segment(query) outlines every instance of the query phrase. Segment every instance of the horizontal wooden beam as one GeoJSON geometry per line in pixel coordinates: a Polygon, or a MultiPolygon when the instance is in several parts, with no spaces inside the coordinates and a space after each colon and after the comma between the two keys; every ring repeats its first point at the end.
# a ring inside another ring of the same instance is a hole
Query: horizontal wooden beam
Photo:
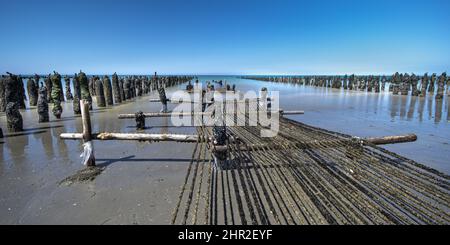
{"type": "MultiPolygon", "coordinates": [[[[156,134],[134,133],[95,133],[91,135],[93,140],[121,140],[144,141],[168,141],[181,142],[192,143],[198,141],[198,136],[196,135],[167,134],[156,134]]],[[[79,133],[64,133],[60,135],[60,139],[71,140],[79,140],[83,139],[83,134],[79,133]]]]}
{"type": "MultiPolygon", "coordinates": [[[[199,103],[206,104],[214,104],[215,102],[213,101],[206,102],[202,101],[203,102],[197,101],[182,101],[166,99],[166,102],[175,104],[186,103],[197,104],[195,103],[201,104],[199,103]]],[[[255,101],[256,102],[261,100],[258,98],[254,99],[250,99],[240,100],[241,99],[233,100],[227,100],[219,101],[221,100],[216,101],[216,102],[237,103],[247,103],[251,101],[255,101]]],[[[157,98],[156,98],[149,99],[149,102],[154,103],[160,103],[161,101],[161,100],[157,98]]]]}
{"type": "MultiPolygon", "coordinates": [[[[332,147],[337,144],[341,143],[350,142],[353,140],[351,139],[336,139],[338,140],[315,141],[311,142],[297,143],[288,145],[270,144],[252,144],[242,145],[238,148],[242,151],[247,151],[247,149],[251,151],[265,150],[275,150],[295,148],[306,149],[311,149],[321,147],[332,147]]],[[[402,143],[413,142],[417,140],[417,136],[414,134],[406,134],[408,135],[390,136],[379,137],[365,138],[355,138],[363,144],[363,145],[368,143],[370,144],[381,145],[402,143]]],[[[213,151],[222,152],[228,150],[227,146],[221,146],[217,145],[213,147],[213,151]]]]}
{"type": "Polygon", "coordinates": [[[301,110],[287,111],[280,110],[280,113],[283,115],[303,115],[305,112],[301,110]]]}
{"type": "MultiPolygon", "coordinates": [[[[173,141],[178,142],[193,143],[199,141],[198,135],[168,134],[157,134],[135,133],[94,133],[92,136],[92,140],[120,140],[143,141],[173,141]]],[[[417,140],[417,136],[414,134],[409,134],[405,135],[365,138],[358,139],[363,144],[367,143],[371,144],[380,145],[413,142],[417,140]]],[[[332,146],[337,143],[348,142],[353,141],[350,139],[344,139],[342,140],[332,140],[324,141],[299,143],[291,146],[292,147],[298,147],[303,149],[321,147],[328,145],[332,146]]],[[[248,147],[256,150],[261,149],[281,149],[286,147],[274,144],[249,144],[248,147]]],[[[83,133],[64,133],[60,135],[60,139],[71,140],[83,140],[83,133]]],[[[227,146],[213,146],[215,151],[227,151],[227,146]]],[[[247,147],[241,146],[241,150],[245,151],[247,147]]],[[[206,140],[210,142],[211,138],[206,140]]]]}
{"type": "Polygon", "coordinates": [[[364,141],[377,145],[393,144],[398,143],[413,142],[417,140],[417,136],[414,134],[406,134],[408,135],[390,136],[380,137],[366,138],[364,141]]]}
{"type": "MultiPolygon", "coordinates": [[[[144,113],[145,118],[158,117],[165,117],[180,116],[210,116],[213,114],[209,112],[183,112],[185,113],[170,112],[164,113],[166,112],[154,112],[150,113],[144,113]]],[[[279,110],[278,113],[282,114],[283,115],[297,115],[304,114],[304,111],[287,111],[279,110]]],[[[117,119],[134,119],[136,118],[136,114],[119,114],[117,119]]],[[[276,111],[271,112],[273,113],[277,113],[278,112],[276,111]]],[[[253,112],[251,113],[255,113],[257,112],[253,112]]]]}

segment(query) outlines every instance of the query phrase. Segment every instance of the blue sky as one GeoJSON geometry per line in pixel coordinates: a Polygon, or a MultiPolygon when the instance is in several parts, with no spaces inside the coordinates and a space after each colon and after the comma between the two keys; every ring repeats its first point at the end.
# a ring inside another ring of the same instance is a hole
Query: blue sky
{"type": "Polygon", "coordinates": [[[90,74],[110,74],[116,71],[120,74],[150,74],[155,71],[164,74],[355,74],[390,74],[396,71],[420,73],[450,71],[450,0],[389,0],[269,1],[233,1],[195,1],[157,0],[153,1],[75,0],[56,1],[44,0],[0,0],[0,27],[2,34],[0,41],[0,73],[8,71],[22,74],[58,72],[71,74],[81,69],[90,74]]]}

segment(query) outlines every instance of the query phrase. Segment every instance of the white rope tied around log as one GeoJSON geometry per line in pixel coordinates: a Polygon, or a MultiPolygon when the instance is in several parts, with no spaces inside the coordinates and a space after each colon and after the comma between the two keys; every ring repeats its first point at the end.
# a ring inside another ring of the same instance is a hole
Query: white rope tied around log
{"type": "Polygon", "coordinates": [[[80,156],[82,159],[82,164],[86,166],[87,164],[91,159],[93,155],[93,150],[94,152],[92,141],[89,141],[83,144],[83,151],[81,155],[80,156]]]}
{"type": "Polygon", "coordinates": [[[105,133],[101,133],[97,135],[97,138],[102,140],[106,140],[114,138],[112,137],[114,136],[110,133],[104,132],[105,133]]]}

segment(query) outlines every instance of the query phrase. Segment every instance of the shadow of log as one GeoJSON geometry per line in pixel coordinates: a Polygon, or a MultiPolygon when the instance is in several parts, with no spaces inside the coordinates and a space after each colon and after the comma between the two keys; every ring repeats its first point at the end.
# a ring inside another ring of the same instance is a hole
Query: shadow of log
{"type": "Polygon", "coordinates": [[[58,122],[71,121],[75,120],[75,116],[74,118],[70,117],[71,118],[65,118],[52,120],[49,122],[58,122]]]}
{"type": "Polygon", "coordinates": [[[9,138],[21,136],[33,135],[42,134],[46,132],[46,130],[39,130],[41,131],[31,132],[22,133],[10,134],[4,135],[4,138],[9,138]]]}
{"type": "MultiPolygon", "coordinates": [[[[146,130],[156,128],[196,128],[196,126],[176,126],[170,125],[172,126],[156,125],[155,126],[151,125],[153,126],[147,126],[141,130],[146,130]]],[[[136,128],[136,126],[134,126],[128,125],[130,126],[126,126],[126,128],[131,128],[129,129],[136,128]]]]}
{"type": "Polygon", "coordinates": [[[35,128],[29,128],[22,130],[25,132],[39,130],[43,130],[50,129],[61,128],[65,126],[60,125],[56,125],[54,126],[39,127],[35,128]]]}
{"type": "Polygon", "coordinates": [[[97,162],[97,166],[102,167],[106,167],[114,163],[121,162],[144,162],[142,163],[149,162],[184,162],[188,163],[192,160],[189,158],[135,158],[134,159],[135,155],[131,155],[126,157],[114,159],[96,159],[97,162]],[[103,163],[98,163],[101,162],[103,163]]]}

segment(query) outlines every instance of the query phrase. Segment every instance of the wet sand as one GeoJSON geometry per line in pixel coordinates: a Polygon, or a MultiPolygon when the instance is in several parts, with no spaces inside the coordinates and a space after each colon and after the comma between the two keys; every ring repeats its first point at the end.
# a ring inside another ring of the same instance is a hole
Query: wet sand
{"type": "MultiPolygon", "coordinates": [[[[6,137],[0,140],[1,163],[0,168],[0,224],[168,224],[193,150],[194,144],[160,143],[153,144],[134,142],[95,142],[95,153],[98,165],[106,167],[105,171],[92,182],[75,184],[68,186],[58,186],[59,182],[84,167],[80,164],[81,142],[75,141],[62,141],[58,137],[61,132],[81,132],[81,117],[73,117],[72,104],[63,102],[64,109],[63,118],[57,121],[51,114],[51,123],[38,124],[35,108],[22,111],[26,131],[16,134],[7,133],[4,113],[0,114],[0,121],[6,137]]],[[[418,142],[386,146],[390,150],[446,173],[450,174],[450,125],[448,111],[448,95],[441,105],[428,98],[415,98],[385,94],[366,93],[268,83],[223,77],[201,77],[201,81],[225,79],[236,84],[239,90],[260,89],[263,85],[270,90],[279,90],[281,95],[281,107],[286,110],[304,110],[306,114],[288,117],[302,122],[327,129],[363,137],[414,133],[418,134],[418,142]]],[[[160,107],[159,103],[147,103],[149,97],[156,98],[156,93],[124,104],[105,109],[94,108],[92,115],[93,131],[128,132],[135,132],[135,120],[120,120],[116,119],[118,113],[133,113],[139,110],[146,111],[159,111],[160,107]]],[[[162,133],[166,132],[181,133],[195,133],[195,128],[163,127],[171,124],[169,118],[149,118],[146,122],[148,128],[146,132],[162,133]]]]}
{"type": "MultiPolygon", "coordinates": [[[[97,165],[106,167],[105,171],[92,182],[75,184],[68,186],[57,184],[62,180],[84,167],[80,162],[81,142],[59,140],[59,134],[65,132],[81,132],[81,117],[74,117],[71,103],[64,103],[64,111],[62,120],[57,120],[51,115],[51,123],[37,124],[36,109],[22,111],[25,132],[14,134],[6,133],[6,138],[0,140],[1,144],[0,185],[0,224],[167,224],[172,211],[172,206],[177,197],[180,184],[192,154],[192,144],[162,143],[154,144],[134,142],[95,142],[95,150],[97,165]]],[[[154,95],[139,98],[135,101],[105,109],[95,108],[91,115],[93,131],[128,132],[135,132],[135,120],[117,120],[117,114],[140,110],[147,111],[159,111],[160,105],[156,103],[148,103],[148,98],[158,96],[154,95]]],[[[167,118],[147,118],[147,132],[162,133],[166,132],[183,133],[194,132],[194,128],[163,127],[171,124],[167,118]]],[[[0,118],[1,125],[5,129],[6,123],[4,113],[0,118]]]]}

